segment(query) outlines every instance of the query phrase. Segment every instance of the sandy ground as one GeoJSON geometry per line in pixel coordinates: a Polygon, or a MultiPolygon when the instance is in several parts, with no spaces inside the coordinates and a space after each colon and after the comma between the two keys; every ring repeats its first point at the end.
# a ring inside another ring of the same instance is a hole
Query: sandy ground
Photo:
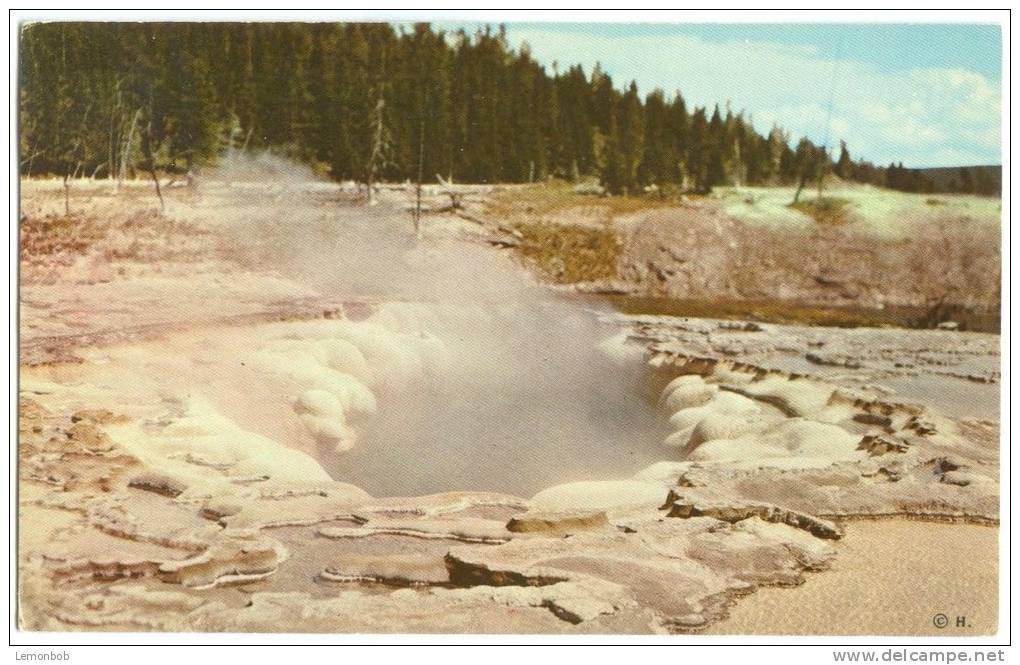
{"type": "Polygon", "coordinates": [[[996,527],[897,520],[850,522],[829,571],[807,576],[803,584],[795,588],[763,588],[733,606],[729,617],[709,628],[711,633],[726,634],[912,635],[953,636],[995,634],[998,623],[998,565],[999,531],[996,527]],[[940,613],[950,618],[945,628],[936,627],[940,613]],[[957,617],[965,617],[965,626],[957,626],[957,617]]]}

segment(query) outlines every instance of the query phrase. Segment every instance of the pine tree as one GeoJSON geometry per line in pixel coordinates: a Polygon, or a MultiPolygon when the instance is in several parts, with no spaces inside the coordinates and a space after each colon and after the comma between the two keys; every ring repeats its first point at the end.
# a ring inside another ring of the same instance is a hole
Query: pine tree
{"type": "MultiPolygon", "coordinates": [[[[30,23],[20,30],[19,107],[19,166],[25,175],[116,177],[133,175],[135,166],[179,172],[215,163],[224,152],[272,150],[327,170],[333,179],[414,179],[418,172],[476,182],[541,180],[551,175],[576,179],[598,176],[611,191],[635,193],[650,184],[706,192],[716,185],[799,183],[805,158],[790,147],[790,136],[777,126],[763,137],[740,112],[688,108],[679,91],[670,97],[656,90],[641,100],[633,83],[619,90],[600,65],[587,74],[579,64],[542,68],[525,47],[512,49],[502,27],[447,35],[429,25],[256,23],[50,23],[30,23]],[[375,156],[379,98],[385,99],[382,116],[390,147],[384,161],[375,156]]],[[[919,172],[852,161],[843,145],[834,168],[841,178],[922,191],[935,185],[919,172]]],[[[956,186],[982,192],[997,190],[984,171],[976,171],[956,186]]],[[[828,168],[832,162],[816,152],[817,167],[828,168]]]]}
{"type": "Polygon", "coordinates": [[[687,171],[690,182],[690,188],[698,192],[704,193],[709,191],[711,187],[708,165],[710,155],[709,130],[705,109],[697,108],[692,116],[689,130],[686,154],[687,171]]]}
{"type": "Polygon", "coordinates": [[[675,183],[681,191],[686,191],[690,186],[689,166],[686,154],[689,137],[689,127],[690,121],[685,102],[681,94],[677,91],[670,109],[670,119],[669,126],[671,146],[670,155],[671,159],[670,170],[668,174],[668,180],[675,183]]]}
{"type": "Polygon", "coordinates": [[[842,179],[847,180],[851,179],[853,175],[853,163],[845,141],[840,140],[840,152],[838,160],[834,169],[835,174],[842,179]]]}
{"type": "MultiPolygon", "coordinates": [[[[599,161],[601,165],[600,174],[601,185],[611,194],[625,194],[627,185],[625,158],[621,144],[622,140],[616,112],[610,114],[608,132],[604,139],[604,148],[600,151],[602,155],[599,161]]],[[[602,135],[596,134],[597,138],[602,135]]]]}
{"type": "Polygon", "coordinates": [[[661,90],[657,89],[646,97],[644,110],[645,120],[644,152],[639,171],[639,178],[642,183],[655,184],[660,188],[673,180],[672,173],[675,156],[670,128],[670,120],[664,94],[661,90]]]}
{"type": "Polygon", "coordinates": [[[645,141],[644,113],[638,93],[636,83],[632,82],[620,101],[618,111],[617,151],[619,155],[621,172],[621,184],[624,193],[635,193],[641,190],[642,183],[639,178],[639,168],[643,158],[645,141]]]}
{"type": "Polygon", "coordinates": [[[767,177],[766,184],[776,184],[785,181],[788,175],[785,171],[784,166],[784,156],[788,150],[789,140],[789,136],[779,127],[774,125],[768,136],[767,143],[767,161],[768,167],[766,171],[767,177]]]}

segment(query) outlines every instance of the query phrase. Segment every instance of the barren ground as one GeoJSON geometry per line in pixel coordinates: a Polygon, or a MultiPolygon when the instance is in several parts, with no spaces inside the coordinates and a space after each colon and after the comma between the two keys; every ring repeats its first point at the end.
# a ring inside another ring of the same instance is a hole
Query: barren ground
{"type": "MultiPolygon", "coordinates": [[[[646,243],[684,254],[751,231],[726,218],[715,236],[698,235],[666,209],[611,211],[631,217],[623,248],[611,249],[602,238],[533,228],[539,212],[555,225],[574,215],[583,230],[599,212],[511,209],[527,189],[498,192],[463,187],[467,216],[428,213],[420,240],[412,232],[406,193],[387,189],[378,206],[364,207],[352,191],[328,184],[205,182],[196,189],[169,188],[163,214],[143,183],[115,194],[106,183],[76,183],[69,218],[57,183],[22,183],[19,434],[19,621],[29,630],[112,630],[358,632],[805,632],[942,634],[930,624],[935,598],[975,617],[970,632],[994,632],[999,492],[999,336],[942,330],[844,329],[617,312],[566,289],[550,289],[521,269],[518,257],[544,270],[551,255],[519,245],[555,241],[588,249],[591,264],[610,251],[614,275],[586,275],[602,284],[666,264],[644,260],[646,243]],[[920,558],[945,589],[935,596],[916,582],[920,558]],[[849,598],[867,606],[855,616],[821,615],[849,598]],[[965,557],[981,559],[981,572],[963,578],[949,573],[965,557]],[[820,625],[776,616],[824,616],[820,625]],[[518,256],[489,246],[518,246],[518,256]]],[[[819,281],[809,268],[801,284],[771,264],[804,248],[770,229],[772,259],[733,258],[725,248],[712,260],[669,259],[681,268],[663,281],[662,294],[719,295],[711,280],[756,280],[763,293],[787,282],[811,300],[842,284],[849,301],[922,302],[937,290],[889,262],[903,238],[873,245],[870,263],[815,261],[843,272],[819,281]]],[[[985,306],[995,301],[975,275],[997,270],[998,245],[959,225],[939,240],[962,303],[985,306]]],[[[724,288],[749,298],[755,289],[732,283],[724,288]]],[[[440,207],[445,197],[430,192],[428,207],[440,207]]]]}
{"type": "Polygon", "coordinates": [[[703,312],[705,316],[751,317],[826,325],[886,325],[932,327],[943,320],[953,320],[973,330],[998,331],[1000,210],[997,200],[971,196],[927,196],[839,184],[825,194],[825,201],[839,201],[839,218],[811,218],[815,192],[805,194],[800,207],[791,207],[792,189],[734,188],[720,190],[716,195],[678,201],[650,198],[601,199],[576,194],[566,185],[521,186],[494,194],[485,209],[523,230],[524,255],[556,282],[578,284],[583,290],[618,293],[617,303],[635,313],[703,312]]]}

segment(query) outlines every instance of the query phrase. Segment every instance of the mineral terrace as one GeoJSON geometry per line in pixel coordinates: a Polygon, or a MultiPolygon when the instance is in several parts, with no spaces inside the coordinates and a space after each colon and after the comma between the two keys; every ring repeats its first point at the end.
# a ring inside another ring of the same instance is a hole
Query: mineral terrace
{"type": "Polygon", "coordinates": [[[165,214],[142,186],[78,188],[66,218],[59,187],[25,182],[22,193],[18,495],[19,621],[26,630],[558,633],[678,633],[709,630],[760,587],[800,585],[808,575],[824,582],[846,532],[864,518],[999,524],[998,336],[939,330],[840,329],[656,316],[626,316],[544,290],[490,245],[511,231],[446,215],[430,215],[422,241],[372,244],[387,225],[410,225],[402,192],[366,209],[333,186],[169,188],[165,214]]]}

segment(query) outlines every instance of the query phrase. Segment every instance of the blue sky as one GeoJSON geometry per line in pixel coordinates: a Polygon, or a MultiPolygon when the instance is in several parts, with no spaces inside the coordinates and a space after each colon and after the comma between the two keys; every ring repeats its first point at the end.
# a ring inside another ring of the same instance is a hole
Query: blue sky
{"type": "Polygon", "coordinates": [[[846,140],[852,153],[883,165],[895,160],[914,167],[1001,163],[1001,27],[994,25],[928,24],[647,24],[507,23],[508,38],[515,48],[527,40],[534,58],[545,65],[582,63],[588,73],[597,60],[619,86],[634,79],[643,94],[659,86],[669,94],[679,88],[690,106],[731,102],[733,109],[746,111],[760,131],[767,131],[775,121],[796,136],[806,135],[819,142],[846,140]]]}

